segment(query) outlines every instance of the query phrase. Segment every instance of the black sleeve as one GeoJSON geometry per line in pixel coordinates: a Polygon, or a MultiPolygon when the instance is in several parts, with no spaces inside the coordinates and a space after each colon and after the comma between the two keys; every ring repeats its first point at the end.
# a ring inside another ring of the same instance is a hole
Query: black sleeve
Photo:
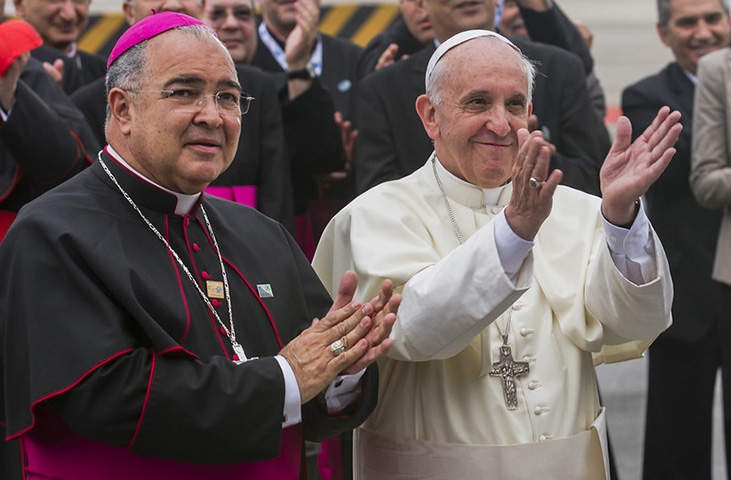
{"type": "Polygon", "coordinates": [[[96,369],[77,386],[49,401],[52,407],[74,431],[93,439],[124,447],[137,454],[200,463],[231,463],[272,458],[279,453],[284,395],[284,380],[279,366],[273,357],[253,360],[239,366],[220,356],[206,363],[176,354],[160,355],[149,349],[139,348],[96,369]]]}
{"type": "Polygon", "coordinates": [[[284,125],[281,112],[278,108],[277,88],[275,84],[265,84],[259,93],[263,98],[254,100],[261,103],[261,125],[259,135],[261,166],[260,179],[258,195],[258,210],[268,216],[277,220],[285,226],[290,233],[295,232],[294,221],[294,200],[291,179],[291,170],[285,144],[285,136],[284,125]]]}
{"type": "Polygon", "coordinates": [[[520,7],[521,14],[527,29],[532,40],[557,46],[578,56],[582,61],[586,75],[593,71],[594,62],[590,52],[580,32],[554,1],[552,7],[542,13],[531,9],[520,7]]]}
{"type": "Polygon", "coordinates": [[[600,195],[599,180],[599,172],[611,145],[610,139],[606,128],[596,115],[589,100],[585,79],[580,63],[575,56],[563,55],[566,59],[562,63],[554,62],[554,66],[560,68],[563,73],[559,82],[555,82],[553,87],[561,90],[546,93],[559,101],[556,107],[559,111],[553,113],[559,115],[557,129],[552,132],[549,139],[557,148],[557,153],[551,160],[551,168],[559,168],[564,172],[563,184],[570,186],[595,195],[600,195]]]}
{"type": "MultiPolygon", "coordinates": [[[[16,101],[6,122],[0,125],[0,139],[15,162],[28,180],[32,190],[32,196],[36,196],[57,185],[74,175],[90,164],[87,148],[95,149],[99,146],[89,138],[89,130],[81,115],[65,97],[54,104],[49,104],[27,85],[23,80],[19,80],[16,93],[16,101]]],[[[8,192],[0,192],[1,197],[8,192]]]]}
{"type": "Polygon", "coordinates": [[[92,83],[79,88],[71,95],[71,99],[84,116],[98,144],[102,146],[106,144],[105,130],[106,110],[107,103],[103,79],[92,83]]]}
{"type": "Polygon", "coordinates": [[[284,127],[284,133],[292,176],[292,185],[294,192],[295,214],[304,214],[307,200],[318,199],[318,187],[315,175],[341,171],[345,170],[346,155],[342,142],[340,130],[334,119],[335,109],[332,97],[319,78],[314,78],[311,87],[293,100],[288,101],[286,79],[279,94],[282,107],[282,115],[284,127]]]}
{"type": "Polygon", "coordinates": [[[386,181],[402,178],[398,162],[397,150],[393,136],[393,128],[390,124],[390,119],[384,99],[381,94],[382,90],[374,79],[379,77],[369,76],[360,83],[356,100],[356,113],[360,127],[354,153],[353,164],[356,194],[359,194],[376,185],[386,181]]]}

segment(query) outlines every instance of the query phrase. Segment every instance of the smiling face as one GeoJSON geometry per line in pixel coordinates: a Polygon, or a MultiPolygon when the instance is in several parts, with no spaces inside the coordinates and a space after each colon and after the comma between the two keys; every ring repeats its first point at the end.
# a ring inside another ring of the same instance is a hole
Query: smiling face
{"type": "Polygon", "coordinates": [[[90,0],[15,0],[15,6],[18,16],[32,25],[42,37],[45,44],[66,52],[70,51],[73,43],[77,40],[86,27],[88,19],[90,0]]]}
{"type": "Polygon", "coordinates": [[[159,35],[149,40],[146,47],[147,56],[141,84],[135,87],[138,93],[113,88],[109,96],[109,102],[114,118],[107,130],[111,144],[131,166],[148,178],[160,185],[176,192],[191,194],[200,192],[230,165],[236,151],[241,124],[241,115],[225,115],[220,113],[213,98],[209,96],[197,112],[176,107],[175,100],[159,94],[159,90],[175,90],[188,89],[209,95],[222,91],[238,92],[239,87],[233,63],[227,50],[213,36],[196,37],[173,30],[159,35]]]}
{"type": "Polygon", "coordinates": [[[719,0],[670,0],[669,5],[670,16],[666,25],[658,24],[657,29],[660,37],[664,44],[670,47],[679,65],[684,69],[695,74],[697,69],[699,59],[706,54],[728,45],[731,38],[731,26],[728,15],[723,8],[719,0]]]}
{"type": "Polygon", "coordinates": [[[255,11],[251,0],[207,0],[202,20],[216,30],[218,37],[225,45],[235,62],[241,64],[250,64],[257,48],[257,41],[255,11]]]}
{"type": "Polygon", "coordinates": [[[432,26],[437,39],[442,42],[460,32],[473,29],[479,29],[494,30],[494,17],[495,11],[494,0],[421,0],[432,26]]]}
{"type": "Polygon", "coordinates": [[[433,90],[439,91],[439,95],[422,95],[417,101],[417,109],[428,134],[434,141],[437,156],[446,169],[456,176],[482,188],[494,188],[503,184],[511,177],[512,169],[518,150],[517,130],[526,127],[531,108],[528,98],[528,81],[519,53],[498,39],[483,37],[470,40],[450,50],[443,56],[432,75],[433,90]]]}

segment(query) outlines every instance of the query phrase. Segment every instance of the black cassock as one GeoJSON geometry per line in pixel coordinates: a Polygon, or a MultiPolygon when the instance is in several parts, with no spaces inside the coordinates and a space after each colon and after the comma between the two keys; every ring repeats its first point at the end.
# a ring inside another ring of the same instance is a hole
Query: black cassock
{"type": "MultiPolygon", "coordinates": [[[[273,356],[316,317],[324,317],[332,300],[292,238],[281,225],[250,208],[205,195],[190,215],[175,215],[176,197],[139,179],[106,154],[103,161],[146,216],[174,248],[205,293],[207,280],[222,281],[221,268],[199,206],[204,206],[219,244],[229,281],[236,336],[248,356],[260,358],[240,365],[233,364],[231,344],[195,287],[162,242],[139,217],[98,163],[25,207],[0,247],[0,339],[4,404],[0,423],[5,422],[6,436],[15,436],[33,427],[32,410],[51,408],[75,431],[87,437],[127,448],[135,454],[201,463],[230,463],[274,458],[279,453],[284,395],[284,375],[273,356]]],[[[369,367],[364,378],[362,402],[348,416],[328,417],[315,399],[303,407],[305,437],[315,441],[354,428],[374,409],[376,399],[377,370],[369,367]]],[[[215,304],[222,321],[228,325],[228,314],[225,297],[215,304]]]]}

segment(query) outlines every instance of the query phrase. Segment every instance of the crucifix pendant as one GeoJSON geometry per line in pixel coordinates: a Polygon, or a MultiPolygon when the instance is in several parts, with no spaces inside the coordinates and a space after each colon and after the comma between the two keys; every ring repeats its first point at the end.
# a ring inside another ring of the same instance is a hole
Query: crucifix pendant
{"type": "Polygon", "coordinates": [[[529,372],[529,366],[528,362],[516,362],[513,360],[511,348],[507,343],[507,339],[503,336],[504,342],[500,348],[500,360],[494,363],[489,375],[501,378],[507,410],[516,410],[518,406],[517,397],[517,392],[515,382],[515,377],[529,372]]]}

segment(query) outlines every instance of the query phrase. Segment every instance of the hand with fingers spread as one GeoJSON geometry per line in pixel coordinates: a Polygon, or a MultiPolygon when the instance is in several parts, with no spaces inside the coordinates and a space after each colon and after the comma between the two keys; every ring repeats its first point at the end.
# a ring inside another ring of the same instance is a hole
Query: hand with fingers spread
{"type": "Polygon", "coordinates": [[[635,202],[647,191],[650,186],[663,172],[676,152],[674,146],[683,128],[679,122],[681,114],[677,111],[671,112],[668,107],[662,107],[650,126],[631,144],[631,124],[626,117],[619,117],[615,140],[600,172],[602,199],[602,212],[607,221],[619,226],[631,224],[636,215],[635,202]]]}
{"type": "Polygon", "coordinates": [[[563,175],[560,170],[554,170],[548,175],[551,152],[551,145],[543,137],[540,131],[529,132],[525,129],[521,129],[517,132],[520,147],[517,158],[512,170],[512,181],[513,187],[511,200],[506,208],[505,215],[509,225],[515,234],[526,240],[533,240],[541,226],[550,213],[552,206],[553,194],[563,175]]]}
{"type": "Polygon", "coordinates": [[[287,62],[290,70],[299,70],[305,68],[310,59],[312,50],[317,38],[317,28],[319,20],[319,8],[317,4],[314,0],[300,0],[295,3],[297,9],[296,26],[287,38],[284,49],[287,62]]]}
{"type": "Polygon", "coordinates": [[[343,274],[336,298],[331,309],[323,319],[314,319],[311,326],[282,349],[280,353],[291,366],[298,384],[303,405],[326,388],[335,377],[342,373],[356,373],[386,354],[392,343],[388,338],[395,319],[400,297],[392,294],[392,285],[390,281],[385,281],[380,295],[366,304],[352,300],[357,284],[357,278],[354,272],[350,271],[343,274]]]}

